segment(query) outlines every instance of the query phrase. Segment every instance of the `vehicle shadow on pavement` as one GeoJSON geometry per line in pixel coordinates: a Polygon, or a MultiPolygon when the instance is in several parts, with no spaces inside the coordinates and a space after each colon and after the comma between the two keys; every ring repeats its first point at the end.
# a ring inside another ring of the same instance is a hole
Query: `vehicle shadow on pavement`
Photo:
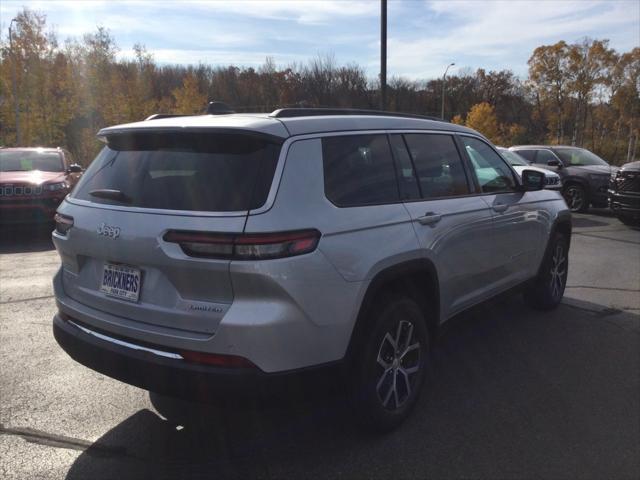
{"type": "Polygon", "coordinates": [[[609,224],[603,221],[597,220],[593,218],[589,218],[582,216],[580,217],[574,216],[572,220],[572,227],[576,228],[605,227],[609,225],[609,224]]]}
{"type": "Polygon", "coordinates": [[[46,224],[47,225],[27,226],[22,226],[0,225],[0,254],[34,252],[46,251],[54,249],[51,239],[51,233],[54,226],[46,224]]]}
{"type": "Polygon", "coordinates": [[[67,479],[132,478],[440,478],[480,477],[497,478],[637,478],[640,474],[640,458],[632,452],[640,443],[640,349],[640,316],[591,304],[563,305],[553,312],[535,312],[526,308],[519,297],[512,297],[476,310],[455,321],[434,347],[429,385],[409,420],[397,431],[384,435],[366,434],[354,427],[349,408],[340,394],[319,394],[313,397],[291,398],[278,404],[235,405],[232,398],[227,405],[211,407],[195,426],[179,427],[150,410],[141,410],[110,430],[79,456],[68,472],[67,479]]]}

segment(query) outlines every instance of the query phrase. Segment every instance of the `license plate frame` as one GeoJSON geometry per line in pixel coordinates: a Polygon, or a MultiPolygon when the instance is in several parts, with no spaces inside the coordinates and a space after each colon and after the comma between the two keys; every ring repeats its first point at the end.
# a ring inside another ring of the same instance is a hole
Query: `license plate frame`
{"type": "Polygon", "coordinates": [[[103,266],[102,278],[100,284],[100,291],[110,297],[135,303],[139,302],[139,297],[142,284],[142,272],[140,268],[134,266],[105,262],[103,266]]]}

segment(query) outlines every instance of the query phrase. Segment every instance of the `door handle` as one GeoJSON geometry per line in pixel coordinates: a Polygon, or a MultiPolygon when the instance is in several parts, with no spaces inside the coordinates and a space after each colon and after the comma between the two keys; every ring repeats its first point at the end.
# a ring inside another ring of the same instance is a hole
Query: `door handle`
{"type": "Polygon", "coordinates": [[[493,205],[492,207],[495,212],[501,213],[506,211],[509,207],[509,205],[507,204],[495,204],[497,205],[493,205]]]}
{"type": "Polygon", "coordinates": [[[420,224],[425,225],[434,225],[441,220],[442,216],[433,212],[428,212],[423,216],[422,216],[417,219],[420,224]]]}

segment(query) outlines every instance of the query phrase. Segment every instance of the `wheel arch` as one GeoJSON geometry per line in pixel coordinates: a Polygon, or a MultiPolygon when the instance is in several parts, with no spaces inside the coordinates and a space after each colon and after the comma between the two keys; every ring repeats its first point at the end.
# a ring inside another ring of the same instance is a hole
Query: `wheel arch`
{"type": "Polygon", "coordinates": [[[436,334],[438,329],[440,316],[440,293],[437,270],[435,266],[430,260],[424,258],[403,262],[386,268],[377,273],[369,283],[360,306],[354,327],[352,331],[347,351],[346,358],[351,358],[351,356],[358,348],[366,330],[368,316],[377,299],[383,294],[396,293],[406,294],[417,302],[423,312],[429,334],[433,338],[436,334]]]}
{"type": "Polygon", "coordinates": [[[545,261],[549,255],[553,239],[557,233],[563,234],[567,239],[567,249],[570,249],[572,230],[572,218],[570,210],[563,210],[558,213],[549,231],[549,235],[547,239],[544,253],[537,271],[537,275],[539,275],[545,261]]]}
{"type": "Polygon", "coordinates": [[[571,236],[572,232],[572,219],[570,211],[564,210],[559,212],[552,226],[551,230],[551,234],[560,233],[566,235],[570,243],[571,236]]]}
{"type": "Polygon", "coordinates": [[[585,190],[585,192],[588,196],[588,191],[589,183],[586,179],[579,176],[572,175],[562,178],[562,184],[563,190],[572,185],[577,185],[583,187],[585,190]]]}

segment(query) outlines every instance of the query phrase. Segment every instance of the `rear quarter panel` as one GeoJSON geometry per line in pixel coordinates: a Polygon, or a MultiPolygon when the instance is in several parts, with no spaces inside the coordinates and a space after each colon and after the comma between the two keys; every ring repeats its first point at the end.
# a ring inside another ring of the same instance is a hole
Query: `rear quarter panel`
{"type": "MultiPolygon", "coordinates": [[[[290,277],[285,279],[280,277],[279,281],[288,283],[286,290],[312,322],[320,327],[336,330],[332,341],[338,343],[342,352],[346,351],[352,329],[369,282],[379,271],[393,265],[422,256],[407,210],[401,203],[395,204],[345,208],[336,207],[325,197],[321,140],[317,138],[290,139],[284,146],[288,149],[285,166],[273,206],[269,211],[248,217],[246,229],[248,233],[315,228],[322,234],[318,249],[327,265],[335,272],[335,276],[325,275],[318,279],[312,263],[298,262],[297,271],[290,271],[290,277]]],[[[236,279],[234,271],[247,268],[232,262],[232,273],[236,279]]]]}

